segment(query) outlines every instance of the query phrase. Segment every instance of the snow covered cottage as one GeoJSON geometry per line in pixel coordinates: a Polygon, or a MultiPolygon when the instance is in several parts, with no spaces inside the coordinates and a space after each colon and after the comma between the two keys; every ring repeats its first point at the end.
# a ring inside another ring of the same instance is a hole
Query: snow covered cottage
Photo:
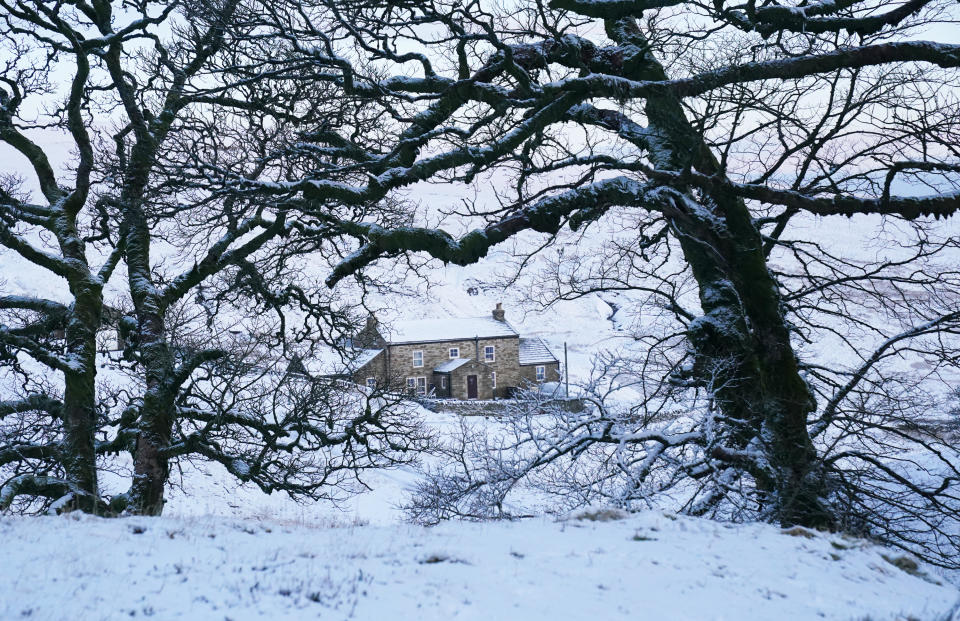
{"type": "Polygon", "coordinates": [[[372,317],[368,318],[367,325],[354,339],[354,346],[362,348],[365,353],[362,364],[356,365],[353,374],[354,381],[371,387],[399,382],[410,392],[423,396],[430,394],[442,398],[469,399],[486,399],[508,397],[517,387],[561,380],[559,362],[541,339],[521,337],[517,330],[507,321],[501,303],[497,305],[491,316],[467,318],[431,319],[397,322],[387,331],[372,317]]]}

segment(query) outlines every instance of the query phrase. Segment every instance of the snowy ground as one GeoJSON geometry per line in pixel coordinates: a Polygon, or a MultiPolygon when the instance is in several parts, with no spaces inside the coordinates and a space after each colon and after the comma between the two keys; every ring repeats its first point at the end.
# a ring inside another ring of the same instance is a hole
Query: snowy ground
{"type": "MultiPolygon", "coordinates": [[[[960,621],[952,612],[960,597],[956,588],[924,573],[902,553],[835,536],[799,531],[790,534],[768,525],[731,525],[654,512],[609,521],[536,519],[517,523],[447,523],[428,529],[405,524],[398,508],[419,476],[414,467],[372,472],[363,478],[372,489],[335,508],[328,503],[297,504],[282,494],[266,495],[249,485],[240,485],[215,464],[198,467],[185,463],[175,476],[164,518],[99,519],[80,515],[34,518],[0,517],[0,618],[50,621],[148,618],[165,620],[340,619],[444,619],[554,621],[591,619],[714,620],[960,621]]],[[[458,418],[427,412],[428,424],[439,429],[450,427],[458,418]]],[[[121,486],[130,480],[124,476],[103,483],[121,486]]]]}
{"type": "Polygon", "coordinates": [[[428,529],[406,525],[321,527],[272,519],[205,517],[103,519],[88,517],[0,518],[3,561],[0,565],[0,619],[120,619],[139,618],[207,620],[290,619],[521,619],[525,621],[569,619],[745,620],[868,619],[947,619],[959,593],[952,587],[934,584],[894,566],[900,555],[856,541],[808,533],[790,534],[766,525],[735,526],[653,512],[607,521],[585,518],[478,524],[450,523],[428,529]]]}
{"type": "MultiPolygon", "coordinates": [[[[516,524],[444,524],[431,530],[402,524],[398,506],[417,475],[409,469],[372,473],[367,479],[373,490],[350,499],[340,512],[325,504],[300,505],[232,483],[215,465],[204,471],[188,471],[183,490],[172,490],[164,518],[107,520],[78,516],[34,518],[0,517],[0,619],[81,620],[142,618],[206,620],[285,619],[516,619],[524,621],[582,619],[789,621],[810,619],[947,621],[960,594],[953,586],[937,585],[901,569],[911,565],[898,553],[832,536],[792,536],[765,525],[734,526],[652,513],[606,522],[533,520],[516,524]]],[[[646,320],[616,309],[629,307],[629,295],[592,296],[558,304],[541,313],[523,314],[521,306],[526,290],[471,289],[490,281],[499,264],[493,257],[480,266],[432,270],[434,303],[426,307],[434,317],[487,315],[497,302],[505,302],[509,320],[526,335],[543,337],[559,357],[568,343],[570,376],[577,381],[589,376],[591,356],[606,348],[629,347],[631,329],[646,320]]],[[[66,301],[65,283],[0,253],[3,292],[27,291],[66,301]]],[[[818,228],[812,236],[867,253],[873,246],[853,243],[865,222],[855,220],[818,228]]],[[[421,317],[425,305],[384,300],[384,308],[397,308],[392,319],[421,317]]],[[[105,477],[104,488],[123,492],[130,479],[105,477]]],[[[825,361],[856,365],[857,359],[835,359],[843,353],[826,356],[825,361]]]]}

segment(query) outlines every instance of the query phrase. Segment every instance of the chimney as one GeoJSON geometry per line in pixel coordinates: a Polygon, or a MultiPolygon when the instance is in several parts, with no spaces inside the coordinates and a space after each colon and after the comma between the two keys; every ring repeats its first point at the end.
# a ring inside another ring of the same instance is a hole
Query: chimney
{"type": "Polygon", "coordinates": [[[497,303],[496,308],[492,311],[492,315],[494,319],[501,322],[505,322],[505,312],[502,307],[502,303],[497,303]]]}
{"type": "Polygon", "coordinates": [[[353,340],[355,346],[366,348],[380,348],[384,346],[385,342],[379,331],[379,322],[373,314],[370,314],[366,320],[364,328],[357,333],[353,340]]]}

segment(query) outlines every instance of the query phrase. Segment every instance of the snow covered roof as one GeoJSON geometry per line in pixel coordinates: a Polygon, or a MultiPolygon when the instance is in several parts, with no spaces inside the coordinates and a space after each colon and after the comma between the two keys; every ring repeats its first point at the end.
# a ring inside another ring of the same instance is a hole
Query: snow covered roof
{"type": "Polygon", "coordinates": [[[519,338],[519,365],[525,365],[555,363],[559,362],[555,356],[550,351],[547,346],[540,338],[534,337],[530,338],[519,338]]]}
{"type": "Polygon", "coordinates": [[[391,344],[435,342],[472,339],[476,337],[483,338],[513,337],[519,334],[507,321],[499,321],[489,317],[429,319],[396,322],[382,330],[382,335],[391,344]]]}
{"type": "Polygon", "coordinates": [[[357,351],[356,357],[350,361],[350,366],[355,369],[358,369],[367,364],[383,351],[382,349],[363,349],[357,351]]]}
{"type": "Polygon", "coordinates": [[[434,370],[435,372],[446,373],[452,372],[472,360],[468,358],[459,358],[450,360],[438,366],[434,370]]]}
{"type": "Polygon", "coordinates": [[[331,375],[340,375],[355,371],[367,364],[383,351],[382,349],[354,349],[341,352],[328,347],[314,349],[309,356],[303,357],[300,361],[307,373],[315,377],[331,375]]]}

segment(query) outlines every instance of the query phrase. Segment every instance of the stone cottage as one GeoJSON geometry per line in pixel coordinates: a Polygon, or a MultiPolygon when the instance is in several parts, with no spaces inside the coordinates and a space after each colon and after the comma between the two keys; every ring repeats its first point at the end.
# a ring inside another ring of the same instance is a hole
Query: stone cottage
{"type": "Polygon", "coordinates": [[[366,326],[354,339],[354,345],[368,352],[363,364],[354,367],[353,377],[356,382],[372,387],[385,385],[398,386],[411,394],[459,399],[488,399],[509,397],[518,387],[561,380],[559,361],[540,338],[523,338],[507,320],[501,304],[488,317],[432,319],[397,322],[387,331],[371,317],[366,326]]]}

